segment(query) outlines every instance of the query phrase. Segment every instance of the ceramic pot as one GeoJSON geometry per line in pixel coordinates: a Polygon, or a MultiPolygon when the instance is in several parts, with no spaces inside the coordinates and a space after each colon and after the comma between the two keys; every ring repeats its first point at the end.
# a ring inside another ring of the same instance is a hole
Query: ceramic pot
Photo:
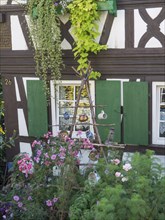
{"type": "Polygon", "coordinates": [[[69,113],[67,112],[66,111],[63,115],[65,120],[68,120],[70,117],[69,113]]]}
{"type": "Polygon", "coordinates": [[[107,115],[102,109],[101,113],[98,114],[98,119],[106,119],[107,117],[107,115]]]}
{"type": "Polygon", "coordinates": [[[88,116],[86,114],[83,114],[79,115],[79,120],[80,122],[84,122],[88,120],[88,116]]]}

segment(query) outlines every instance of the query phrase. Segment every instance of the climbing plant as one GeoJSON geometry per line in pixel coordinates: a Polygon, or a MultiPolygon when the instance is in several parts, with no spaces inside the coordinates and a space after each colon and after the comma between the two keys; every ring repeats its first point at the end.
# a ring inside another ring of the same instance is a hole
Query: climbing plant
{"type": "MultiPolygon", "coordinates": [[[[89,54],[92,53],[96,54],[102,50],[104,50],[107,48],[106,45],[100,45],[100,44],[96,42],[96,39],[99,35],[98,25],[97,21],[99,20],[99,13],[97,10],[97,1],[95,0],[73,0],[68,6],[68,8],[70,12],[70,20],[72,24],[73,29],[72,31],[74,36],[75,42],[75,46],[73,50],[74,54],[74,56],[77,60],[78,64],[78,68],[77,69],[80,73],[85,72],[88,66],[89,60],[89,54]]],[[[97,78],[97,76],[100,76],[100,73],[92,71],[91,75],[92,77],[97,78]]]]}

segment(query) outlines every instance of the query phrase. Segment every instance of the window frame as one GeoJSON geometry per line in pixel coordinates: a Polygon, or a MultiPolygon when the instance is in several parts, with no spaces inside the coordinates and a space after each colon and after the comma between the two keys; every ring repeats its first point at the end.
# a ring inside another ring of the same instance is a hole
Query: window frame
{"type": "MultiPolygon", "coordinates": [[[[52,133],[55,137],[60,132],[59,127],[59,110],[58,112],[59,107],[58,105],[59,99],[58,101],[59,95],[59,86],[77,86],[81,84],[81,80],[62,80],[57,82],[56,87],[55,89],[53,80],[50,81],[51,100],[51,110],[52,128],[52,133]],[[56,88],[56,93],[55,91],[56,88]]],[[[95,104],[95,81],[93,80],[89,80],[91,96],[93,103],[94,106],[95,104]]],[[[78,138],[77,135],[77,131],[73,131],[72,138],[78,138]]],[[[90,124],[90,129],[92,133],[94,133],[92,124],[91,126],[90,124]]],[[[86,138],[85,132],[82,132],[82,138],[86,138]]],[[[90,122],[91,124],[91,119],[90,122]]],[[[94,110],[95,112],[95,109],[94,110]]]]}
{"type": "Polygon", "coordinates": [[[163,82],[152,82],[152,144],[165,145],[165,138],[163,137],[159,137],[159,132],[160,112],[159,107],[160,109],[160,88],[165,88],[165,82],[161,81],[163,82]]]}

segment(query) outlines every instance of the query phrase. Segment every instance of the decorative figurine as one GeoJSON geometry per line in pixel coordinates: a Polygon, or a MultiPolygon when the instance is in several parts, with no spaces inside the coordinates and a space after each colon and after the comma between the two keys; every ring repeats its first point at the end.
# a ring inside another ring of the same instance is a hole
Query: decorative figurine
{"type": "Polygon", "coordinates": [[[102,110],[101,113],[98,114],[98,119],[106,119],[107,118],[107,114],[103,111],[105,110],[102,110]]]}
{"type": "Polygon", "coordinates": [[[69,113],[67,112],[66,111],[63,115],[65,120],[68,120],[70,117],[69,113]]]}

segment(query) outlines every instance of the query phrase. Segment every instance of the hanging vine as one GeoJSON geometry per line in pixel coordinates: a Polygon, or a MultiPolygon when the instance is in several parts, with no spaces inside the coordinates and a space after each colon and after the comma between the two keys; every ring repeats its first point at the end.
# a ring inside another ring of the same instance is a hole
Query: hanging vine
{"type": "Polygon", "coordinates": [[[30,15],[30,28],[31,38],[33,42],[35,49],[35,54],[34,58],[36,63],[36,75],[40,77],[43,81],[47,92],[49,91],[47,84],[49,78],[55,81],[61,79],[61,70],[63,65],[62,58],[61,41],[60,22],[55,6],[52,0],[29,0],[27,7],[27,14],[30,15]]]}

